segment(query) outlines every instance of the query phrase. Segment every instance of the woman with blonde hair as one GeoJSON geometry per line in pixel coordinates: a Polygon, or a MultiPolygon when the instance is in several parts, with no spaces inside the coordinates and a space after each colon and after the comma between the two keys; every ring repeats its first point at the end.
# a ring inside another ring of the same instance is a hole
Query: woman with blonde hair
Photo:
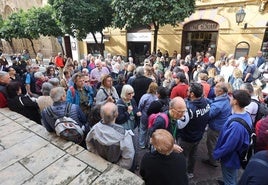
{"type": "Polygon", "coordinates": [[[139,129],[139,144],[141,148],[145,148],[147,143],[147,135],[148,127],[147,129],[148,123],[148,117],[147,112],[149,107],[151,103],[157,99],[157,91],[158,87],[157,83],[153,82],[150,83],[152,84],[150,84],[146,94],[143,95],[140,100],[139,105],[138,107],[141,112],[140,126],[139,129]]]}
{"type": "Polygon", "coordinates": [[[233,91],[235,90],[239,90],[241,85],[244,83],[242,79],[243,75],[242,71],[238,68],[234,68],[232,76],[230,78],[229,82],[232,86],[233,91]]]}
{"type": "Polygon", "coordinates": [[[121,93],[121,98],[116,102],[118,109],[118,116],[116,120],[116,123],[121,125],[127,130],[134,130],[137,125],[138,117],[141,116],[141,112],[138,109],[135,99],[133,98],[134,94],[134,90],[132,86],[127,84],[123,86],[121,93]]]}
{"type": "Polygon", "coordinates": [[[144,69],[144,75],[149,78],[150,78],[155,82],[157,82],[158,81],[157,76],[154,72],[154,71],[153,67],[149,66],[145,66],[144,69]]]}
{"type": "Polygon", "coordinates": [[[169,89],[170,90],[173,78],[172,73],[170,70],[166,70],[164,74],[164,80],[162,84],[162,86],[169,89]]]}
{"type": "Polygon", "coordinates": [[[208,78],[207,82],[211,87],[215,85],[215,81],[214,83],[215,79],[216,74],[217,76],[217,72],[216,68],[209,68],[208,71],[208,78]]]}

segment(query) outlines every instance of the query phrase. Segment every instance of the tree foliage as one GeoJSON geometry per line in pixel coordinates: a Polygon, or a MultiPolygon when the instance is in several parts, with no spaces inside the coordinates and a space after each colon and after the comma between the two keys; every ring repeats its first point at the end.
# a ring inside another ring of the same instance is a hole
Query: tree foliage
{"type": "Polygon", "coordinates": [[[44,6],[46,7],[36,8],[34,7],[30,9],[26,12],[25,28],[25,32],[29,34],[33,38],[39,38],[40,35],[47,36],[53,36],[55,37],[64,35],[57,20],[53,15],[53,9],[49,6],[44,6]]]}
{"type": "Polygon", "coordinates": [[[7,19],[3,21],[2,26],[1,28],[0,26],[0,37],[4,39],[9,42],[14,52],[14,49],[12,41],[13,38],[22,39],[28,39],[31,43],[31,45],[35,54],[36,54],[35,48],[34,47],[33,40],[36,39],[40,38],[40,35],[47,36],[57,36],[62,35],[62,32],[56,20],[53,16],[52,9],[48,6],[41,8],[33,8],[29,9],[26,11],[20,10],[17,12],[12,13],[7,19]]]}
{"type": "Polygon", "coordinates": [[[112,5],[113,10],[114,8],[114,17],[113,22],[115,27],[130,29],[138,26],[142,26],[147,25],[154,29],[154,46],[153,50],[156,51],[157,41],[157,36],[159,27],[168,24],[175,26],[178,23],[182,21],[193,13],[195,8],[195,0],[145,0],[147,1],[141,0],[113,0],[112,5]]]}
{"type": "Polygon", "coordinates": [[[112,21],[112,16],[113,12],[110,6],[110,0],[52,0],[48,0],[49,4],[51,4],[55,11],[57,19],[60,21],[65,32],[75,37],[80,40],[86,37],[87,34],[90,33],[94,34],[98,32],[102,33],[102,30],[106,27],[110,26],[112,21]]]}
{"type": "Polygon", "coordinates": [[[0,30],[0,32],[1,38],[6,40],[10,45],[14,53],[14,48],[12,40],[14,38],[20,38],[20,36],[24,34],[24,29],[22,25],[23,19],[22,15],[22,11],[18,11],[20,12],[16,12],[10,15],[7,19],[3,21],[2,26],[0,30]]]}

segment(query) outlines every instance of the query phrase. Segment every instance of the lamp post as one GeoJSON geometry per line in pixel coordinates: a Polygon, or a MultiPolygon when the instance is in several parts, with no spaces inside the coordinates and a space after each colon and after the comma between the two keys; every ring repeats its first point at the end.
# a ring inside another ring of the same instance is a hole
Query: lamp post
{"type": "Polygon", "coordinates": [[[244,19],[246,14],[242,6],[239,11],[236,12],[236,22],[239,26],[239,23],[243,22],[244,19]]]}

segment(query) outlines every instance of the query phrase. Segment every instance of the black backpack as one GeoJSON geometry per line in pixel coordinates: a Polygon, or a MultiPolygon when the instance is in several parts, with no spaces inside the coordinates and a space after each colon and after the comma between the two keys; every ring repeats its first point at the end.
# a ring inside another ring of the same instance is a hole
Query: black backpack
{"type": "Polygon", "coordinates": [[[167,112],[165,111],[169,110],[169,102],[170,101],[166,102],[163,100],[158,100],[162,106],[161,108],[161,112],[167,112]]]}
{"type": "Polygon", "coordinates": [[[241,153],[237,154],[239,155],[240,163],[242,168],[245,169],[251,157],[254,155],[255,151],[256,137],[255,130],[249,127],[249,126],[244,119],[240,118],[236,117],[238,118],[233,118],[227,123],[227,127],[234,121],[238,122],[239,123],[244,126],[244,127],[247,131],[249,135],[250,142],[249,143],[249,147],[241,153]]]}
{"type": "Polygon", "coordinates": [[[266,104],[264,103],[259,102],[258,100],[252,99],[251,98],[251,102],[255,102],[258,106],[258,108],[255,118],[255,122],[253,124],[255,129],[255,127],[256,123],[261,119],[267,116],[268,114],[268,108],[266,104]]]}

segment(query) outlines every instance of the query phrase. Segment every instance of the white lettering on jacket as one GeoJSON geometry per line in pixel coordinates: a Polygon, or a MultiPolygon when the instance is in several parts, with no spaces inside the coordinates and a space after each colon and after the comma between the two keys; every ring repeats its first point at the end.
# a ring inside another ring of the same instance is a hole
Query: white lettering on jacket
{"type": "Polygon", "coordinates": [[[206,108],[198,109],[196,111],[196,117],[199,118],[197,117],[202,116],[208,112],[209,112],[210,108],[210,106],[211,105],[207,104],[206,108]]]}

